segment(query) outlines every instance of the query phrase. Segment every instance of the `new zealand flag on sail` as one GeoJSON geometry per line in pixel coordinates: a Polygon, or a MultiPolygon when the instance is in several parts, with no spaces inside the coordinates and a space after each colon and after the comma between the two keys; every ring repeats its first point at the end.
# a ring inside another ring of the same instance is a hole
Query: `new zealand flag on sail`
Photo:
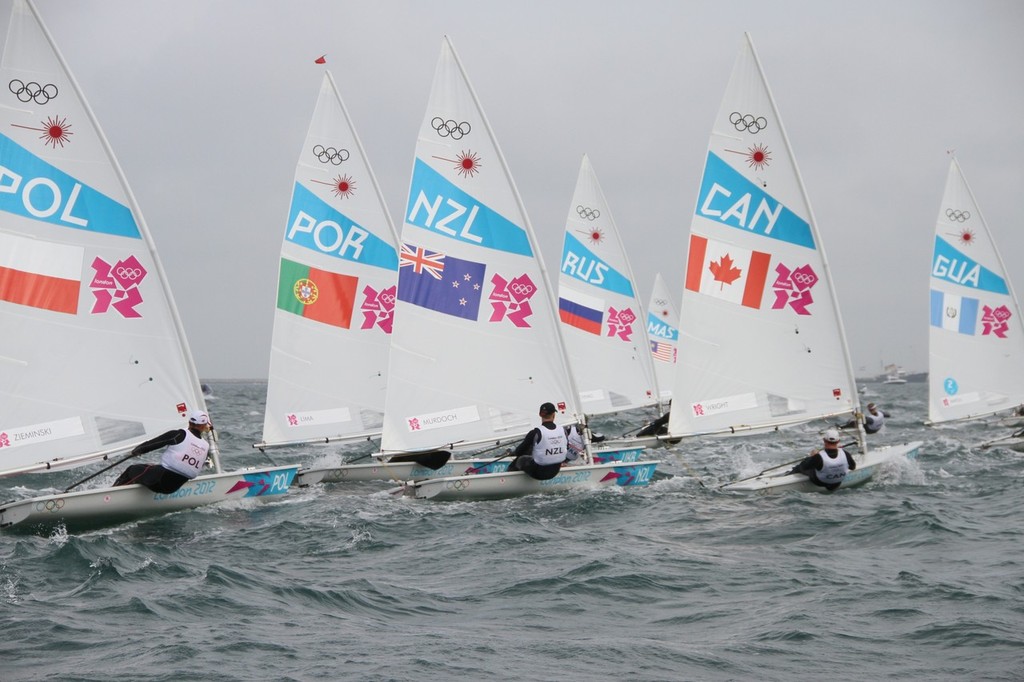
{"type": "Polygon", "coordinates": [[[484,264],[461,259],[439,252],[431,251],[404,243],[401,248],[397,298],[402,301],[446,314],[477,321],[486,267],[484,264]]]}

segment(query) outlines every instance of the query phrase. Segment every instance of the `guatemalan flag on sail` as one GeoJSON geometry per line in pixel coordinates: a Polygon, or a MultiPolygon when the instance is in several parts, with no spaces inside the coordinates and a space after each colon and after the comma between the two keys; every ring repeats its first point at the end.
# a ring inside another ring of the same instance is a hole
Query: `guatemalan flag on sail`
{"type": "Polygon", "coordinates": [[[477,320],[484,282],[485,264],[462,259],[408,244],[401,245],[397,296],[399,300],[442,313],[470,320],[477,320]]]}

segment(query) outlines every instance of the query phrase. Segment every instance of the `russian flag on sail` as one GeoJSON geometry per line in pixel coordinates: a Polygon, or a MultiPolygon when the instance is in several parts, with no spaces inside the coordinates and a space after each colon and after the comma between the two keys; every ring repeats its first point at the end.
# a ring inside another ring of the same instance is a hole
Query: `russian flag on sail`
{"type": "Polygon", "coordinates": [[[0,299],[7,302],[69,314],[77,314],[84,251],[83,247],[39,240],[11,234],[0,233],[0,299]]]}
{"type": "Polygon", "coordinates": [[[972,335],[976,334],[979,306],[979,299],[961,296],[932,289],[930,293],[930,325],[963,334],[972,335]]]}
{"type": "Polygon", "coordinates": [[[605,307],[603,300],[563,287],[559,290],[559,315],[562,322],[566,324],[596,335],[600,335],[602,330],[603,314],[605,307]]]}
{"type": "Polygon", "coordinates": [[[751,308],[760,308],[772,254],[742,248],[710,239],[691,233],[685,285],[686,289],[708,295],[751,308]]]}

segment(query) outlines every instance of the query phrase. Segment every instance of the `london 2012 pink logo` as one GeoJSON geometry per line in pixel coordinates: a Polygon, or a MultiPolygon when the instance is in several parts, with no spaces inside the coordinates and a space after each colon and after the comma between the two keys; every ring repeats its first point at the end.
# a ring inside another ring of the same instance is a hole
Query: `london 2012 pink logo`
{"type": "Polygon", "coordinates": [[[106,313],[112,308],[126,318],[139,318],[143,315],[135,308],[144,301],[139,286],[147,275],[147,271],[134,255],[110,265],[102,258],[96,257],[92,263],[95,275],[90,285],[96,300],[91,311],[94,314],[106,313]]]}

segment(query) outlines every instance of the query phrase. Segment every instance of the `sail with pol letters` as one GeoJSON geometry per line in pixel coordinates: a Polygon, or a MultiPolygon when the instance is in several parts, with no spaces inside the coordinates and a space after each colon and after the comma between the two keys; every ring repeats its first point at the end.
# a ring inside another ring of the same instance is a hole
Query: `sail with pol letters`
{"type": "MultiPolygon", "coordinates": [[[[26,0],[15,0],[0,69],[0,169],[0,408],[0,476],[78,467],[123,453],[157,434],[184,427],[186,414],[205,409],[204,397],[183,330],[151,237],[122,172],[86,101],[33,7],[26,0]]],[[[286,492],[297,470],[294,466],[242,472],[222,472],[215,446],[211,445],[216,473],[198,476],[173,495],[159,495],[137,484],[21,499],[0,505],[0,528],[107,522],[116,519],[135,518],[244,497],[267,496],[286,492]]]]}

